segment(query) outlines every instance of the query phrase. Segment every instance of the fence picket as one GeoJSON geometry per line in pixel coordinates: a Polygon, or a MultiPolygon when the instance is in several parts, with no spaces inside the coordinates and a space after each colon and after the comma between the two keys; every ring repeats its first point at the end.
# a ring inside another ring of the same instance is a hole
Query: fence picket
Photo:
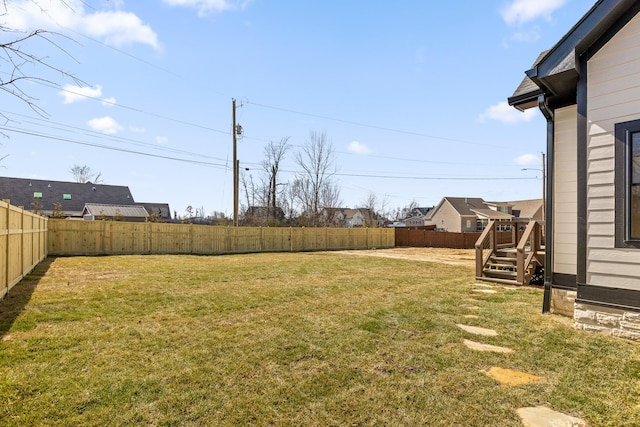
{"type": "Polygon", "coordinates": [[[0,298],[4,297],[10,289],[14,286],[40,262],[47,256],[47,218],[27,211],[20,207],[12,206],[9,200],[2,200],[0,204],[0,260],[0,298]]]}

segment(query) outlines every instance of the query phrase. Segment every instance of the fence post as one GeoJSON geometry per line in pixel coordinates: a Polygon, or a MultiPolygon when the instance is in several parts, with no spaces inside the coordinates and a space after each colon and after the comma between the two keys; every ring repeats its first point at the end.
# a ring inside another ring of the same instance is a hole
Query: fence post
{"type": "Polygon", "coordinates": [[[24,219],[25,213],[24,208],[20,205],[20,245],[19,243],[20,249],[20,255],[21,267],[20,265],[21,276],[24,277],[25,273],[25,246],[24,241],[25,237],[24,226],[24,219]]]}
{"type": "Polygon", "coordinates": [[[10,202],[8,198],[3,200],[7,206],[5,207],[6,211],[6,218],[4,226],[6,243],[5,248],[5,257],[4,262],[6,271],[5,272],[5,277],[4,288],[2,291],[3,296],[8,292],[10,276],[9,262],[10,258],[9,243],[10,232],[9,227],[10,223],[9,219],[10,211],[10,202]]]}

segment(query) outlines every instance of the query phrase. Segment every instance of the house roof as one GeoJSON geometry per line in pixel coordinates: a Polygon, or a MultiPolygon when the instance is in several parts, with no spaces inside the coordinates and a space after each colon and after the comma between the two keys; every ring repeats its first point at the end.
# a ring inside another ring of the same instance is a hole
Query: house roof
{"type": "MultiPolygon", "coordinates": [[[[544,93],[536,83],[532,79],[525,75],[522,81],[512,96],[508,99],[509,105],[515,105],[518,109],[522,110],[536,106],[537,106],[537,99],[539,95],[544,93]]],[[[548,50],[541,53],[531,67],[534,68],[540,62],[549,51],[548,50]]]]}
{"type": "Polygon", "coordinates": [[[543,207],[543,203],[542,199],[533,199],[529,200],[523,200],[510,202],[513,206],[512,208],[514,215],[520,218],[533,218],[540,215],[543,207]]]}
{"type": "Polygon", "coordinates": [[[513,218],[513,215],[506,213],[497,211],[487,208],[483,209],[471,209],[472,213],[479,217],[488,219],[493,220],[508,220],[513,218]]]}
{"type": "Polygon", "coordinates": [[[41,193],[41,198],[35,200],[41,201],[41,209],[46,212],[53,210],[55,202],[60,202],[63,211],[68,214],[72,212],[80,214],[83,210],[86,203],[95,203],[125,205],[134,204],[134,200],[128,187],[111,185],[44,180],[0,177],[0,199],[9,199],[14,206],[22,206],[26,209],[31,209],[34,202],[34,193],[41,193]]]}
{"type": "MultiPolygon", "coordinates": [[[[483,210],[488,208],[482,198],[453,197],[444,197],[440,204],[447,200],[451,205],[460,215],[465,216],[475,216],[474,210],[483,210]]],[[[441,207],[438,205],[435,210],[434,208],[430,213],[436,211],[441,207]]]]}
{"type": "Polygon", "coordinates": [[[149,214],[143,206],[137,205],[119,205],[99,204],[87,203],[84,208],[82,213],[83,215],[89,214],[95,217],[103,216],[108,217],[115,217],[119,216],[127,218],[145,218],[149,216],[149,214]]]}
{"type": "Polygon", "coordinates": [[[368,208],[324,208],[323,211],[326,216],[330,218],[334,217],[338,214],[343,214],[345,219],[353,219],[355,215],[359,213],[366,219],[373,219],[374,215],[372,210],[368,208]]]}
{"type": "Polygon", "coordinates": [[[168,203],[155,203],[141,202],[136,204],[144,207],[150,215],[153,212],[159,212],[162,219],[171,219],[171,211],[168,203]]]}
{"type": "Polygon", "coordinates": [[[510,105],[522,110],[533,107],[537,105],[537,97],[542,94],[546,95],[549,101],[559,105],[575,103],[577,84],[579,77],[577,58],[591,48],[606,31],[623,18],[629,19],[634,15],[627,12],[633,11],[637,13],[640,9],[640,3],[635,0],[598,0],[595,4],[569,32],[551,49],[542,53],[535,62],[533,67],[526,72],[526,76],[508,101],[510,105]]]}

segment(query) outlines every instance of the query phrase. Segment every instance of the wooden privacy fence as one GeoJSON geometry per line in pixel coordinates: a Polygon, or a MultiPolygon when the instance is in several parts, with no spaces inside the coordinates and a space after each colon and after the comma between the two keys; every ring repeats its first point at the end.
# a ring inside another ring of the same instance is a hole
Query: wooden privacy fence
{"type": "Polygon", "coordinates": [[[2,200],[0,206],[0,298],[4,297],[11,288],[15,285],[39,263],[47,256],[47,218],[27,211],[21,208],[10,205],[9,200],[2,200]]]}
{"type": "MultiPolygon", "coordinates": [[[[418,230],[399,227],[395,229],[395,247],[428,247],[441,248],[464,249],[471,249],[475,248],[475,244],[482,232],[470,232],[462,233],[425,230],[418,230]]],[[[506,243],[510,241],[511,236],[511,232],[496,232],[498,243],[506,243]]]]}
{"type": "Polygon", "coordinates": [[[389,248],[394,246],[394,229],[376,228],[294,228],[272,227],[224,227],[187,224],[141,223],[110,221],[82,221],[50,219],[48,223],[49,232],[48,243],[48,255],[59,256],[133,254],[221,254],[263,252],[286,252],[355,249],[389,248]]]}

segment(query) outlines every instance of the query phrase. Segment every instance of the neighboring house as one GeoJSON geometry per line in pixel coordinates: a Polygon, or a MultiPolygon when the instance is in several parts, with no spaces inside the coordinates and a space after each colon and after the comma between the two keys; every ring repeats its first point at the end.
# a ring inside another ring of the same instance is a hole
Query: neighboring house
{"type": "Polygon", "coordinates": [[[346,208],[324,208],[320,214],[321,222],[327,226],[351,228],[356,227],[364,227],[372,224],[376,224],[375,216],[372,210],[367,208],[358,208],[354,209],[346,208]]]}
{"type": "Polygon", "coordinates": [[[170,222],[172,219],[171,215],[171,211],[169,205],[165,203],[152,203],[140,202],[142,203],[135,203],[144,207],[148,213],[149,217],[160,222],[170,222]]]}
{"type": "MultiPolygon", "coordinates": [[[[415,207],[408,212],[406,217],[402,221],[406,227],[425,227],[428,223],[427,218],[430,212],[435,208],[433,207],[415,207]]],[[[430,227],[433,226],[429,222],[430,227]]]]}
{"type": "Polygon", "coordinates": [[[425,225],[434,225],[437,230],[452,232],[471,232],[482,231],[491,220],[498,221],[509,221],[513,219],[511,212],[511,207],[510,203],[486,202],[481,198],[455,197],[444,197],[439,204],[428,213],[426,218],[425,225]]]}
{"type": "MultiPolygon", "coordinates": [[[[82,213],[87,203],[110,205],[142,205],[135,202],[128,187],[124,186],[32,179],[0,177],[0,199],[9,199],[14,206],[22,206],[27,210],[39,212],[49,217],[53,212],[57,215],[69,218],[82,218],[82,213]],[[60,210],[55,209],[58,205],[60,210]]],[[[147,206],[160,209],[163,218],[171,218],[169,206],[162,203],[156,204],[147,202],[147,206]]]]}
{"type": "Polygon", "coordinates": [[[83,220],[109,220],[137,222],[145,222],[149,215],[145,208],[139,205],[111,205],[86,203],[82,213],[83,220]]]}
{"type": "Polygon", "coordinates": [[[425,218],[428,214],[435,207],[416,207],[411,210],[407,216],[407,218],[425,218]]]}
{"type": "Polygon", "coordinates": [[[41,211],[45,215],[50,216],[58,202],[64,217],[81,218],[85,203],[92,203],[126,205],[135,204],[134,200],[128,187],[98,184],[16,178],[0,177],[0,199],[9,199],[14,206],[22,206],[27,210],[41,211]]]}
{"type": "Polygon", "coordinates": [[[425,217],[423,216],[416,216],[408,218],[407,218],[403,221],[406,227],[424,227],[425,225],[425,217]]]}
{"type": "Polygon", "coordinates": [[[586,14],[552,49],[540,55],[520,85],[509,99],[509,104],[521,110],[538,107],[547,120],[547,169],[545,289],[543,311],[562,312],[573,315],[577,326],[584,329],[607,331],[615,335],[640,340],[640,84],[640,2],[629,0],[599,0],[586,14]]]}

